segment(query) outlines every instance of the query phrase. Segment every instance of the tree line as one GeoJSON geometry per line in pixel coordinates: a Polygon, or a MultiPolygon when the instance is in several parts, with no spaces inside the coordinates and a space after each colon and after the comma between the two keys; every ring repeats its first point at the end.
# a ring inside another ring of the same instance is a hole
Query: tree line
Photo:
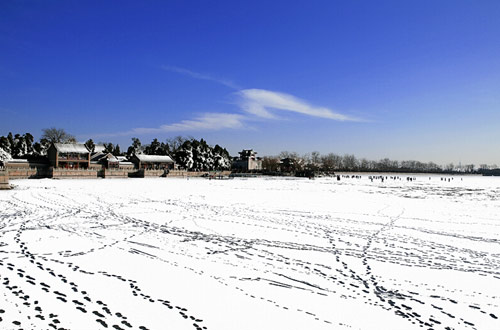
{"type": "MultiPolygon", "coordinates": [[[[126,152],[122,152],[119,144],[114,144],[110,142],[100,142],[96,143],[91,139],[87,140],[84,144],[90,152],[96,152],[96,145],[101,145],[104,150],[98,150],[106,153],[110,153],[116,156],[126,156],[129,158],[135,155],[141,154],[152,155],[166,155],[171,157],[179,167],[188,170],[197,171],[226,170],[231,168],[231,158],[228,151],[219,145],[211,146],[203,139],[198,140],[191,137],[186,137],[179,136],[160,141],[155,138],[148,144],[143,145],[139,138],[132,138],[131,144],[126,150],[126,152]]],[[[52,143],[76,143],[75,137],[67,132],[63,129],[52,128],[42,129],[42,135],[39,141],[35,142],[33,136],[29,133],[13,135],[10,131],[7,136],[0,136],[0,161],[15,158],[19,159],[42,160],[45,158],[48,149],[52,143]]]]}
{"type": "Polygon", "coordinates": [[[451,163],[441,166],[433,162],[422,162],[414,160],[397,161],[386,158],[379,160],[369,160],[365,158],[358,159],[355,155],[351,154],[338,155],[334,153],[330,153],[323,155],[316,151],[303,155],[293,152],[283,151],[277,156],[267,156],[262,158],[264,171],[272,173],[275,172],[291,172],[295,173],[304,171],[315,172],[332,173],[336,171],[361,172],[401,172],[424,173],[453,173],[457,172],[466,173],[481,173],[487,170],[497,169],[498,165],[490,165],[482,164],[477,168],[472,164],[467,164],[462,166],[451,163]]]}
{"type": "MultiPolygon", "coordinates": [[[[295,173],[304,171],[330,173],[337,171],[370,172],[406,172],[449,173],[459,172],[468,173],[491,173],[491,171],[499,171],[497,165],[480,164],[477,168],[473,164],[457,165],[452,163],[441,166],[433,162],[422,162],[414,160],[397,161],[386,158],[379,160],[369,160],[365,158],[358,158],[352,154],[339,155],[334,153],[330,153],[323,155],[316,151],[302,155],[295,152],[283,151],[279,155],[263,157],[262,164],[263,172],[270,173],[282,172],[295,173]]],[[[109,142],[101,142],[95,143],[91,138],[84,143],[89,151],[94,152],[97,145],[102,145],[105,153],[110,153],[116,156],[125,156],[129,158],[136,154],[159,155],[169,155],[180,168],[194,171],[223,170],[231,168],[232,159],[227,150],[219,145],[211,146],[203,139],[198,140],[191,137],[178,136],[161,141],[155,138],[148,144],[143,145],[139,138],[131,138],[131,144],[125,151],[121,150],[120,145],[109,142]]],[[[0,136],[0,161],[11,158],[23,158],[33,160],[43,160],[51,143],[76,143],[76,138],[63,129],[51,128],[42,129],[42,135],[39,141],[35,142],[32,134],[28,133],[15,135],[10,132],[7,136],[0,136]]]]}
{"type": "Polygon", "coordinates": [[[33,135],[29,133],[13,135],[10,131],[7,136],[0,136],[0,149],[4,158],[38,158],[46,155],[47,150],[52,143],[75,143],[76,139],[73,135],[69,134],[62,129],[50,128],[41,130],[43,133],[39,141],[35,142],[33,135]]]}

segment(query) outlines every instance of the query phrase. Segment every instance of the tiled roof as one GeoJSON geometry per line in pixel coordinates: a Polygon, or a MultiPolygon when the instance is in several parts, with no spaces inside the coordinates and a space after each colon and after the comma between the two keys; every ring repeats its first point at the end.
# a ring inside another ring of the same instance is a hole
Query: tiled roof
{"type": "Polygon", "coordinates": [[[161,163],[171,163],[175,162],[168,156],[158,155],[147,155],[139,154],[135,156],[142,162],[161,163]]]}
{"type": "Polygon", "coordinates": [[[84,144],[72,144],[54,143],[54,146],[58,152],[63,153],[72,153],[85,154],[89,153],[89,152],[84,144]]]}

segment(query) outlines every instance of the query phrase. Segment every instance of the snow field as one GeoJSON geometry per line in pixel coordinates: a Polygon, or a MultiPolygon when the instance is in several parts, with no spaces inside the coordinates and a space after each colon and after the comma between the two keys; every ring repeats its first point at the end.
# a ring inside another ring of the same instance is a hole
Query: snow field
{"type": "Polygon", "coordinates": [[[225,180],[186,179],[22,180],[13,182],[16,190],[0,192],[0,328],[11,329],[389,329],[500,329],[500,179],[457,175],[444,182],[439,176],[420,175],[410,182],[404,179],[369,180],[365,174],[361,179],[320,179],[260,178],[225,180]]]}

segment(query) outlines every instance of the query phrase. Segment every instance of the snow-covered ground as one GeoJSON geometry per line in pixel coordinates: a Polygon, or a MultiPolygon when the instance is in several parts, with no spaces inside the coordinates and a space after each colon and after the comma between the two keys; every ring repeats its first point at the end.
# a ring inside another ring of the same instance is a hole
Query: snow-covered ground
{"type": "Polygon", "coordinates": [[[262,178],[223,180],[190,179],[30,180],[12,181],[15,190],[0,192],[0,329],[215,329],[219,330],[298,329],[500,329],[500,178],[457,176],[443,182],[439,176],[415,176],[418,180],[369,180],[366,175],[359,179],[290,179],[262,178]]]}

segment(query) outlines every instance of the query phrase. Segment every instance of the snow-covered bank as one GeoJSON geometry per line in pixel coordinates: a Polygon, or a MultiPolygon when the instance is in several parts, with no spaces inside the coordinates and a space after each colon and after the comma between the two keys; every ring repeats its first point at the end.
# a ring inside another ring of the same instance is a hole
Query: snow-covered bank
{"type": "Polygon", "coordinates": [[[339,182],[331,178],[313,180],[272,178],[221,180],[186,179],[45,180],[21,180],[15,182],[16,190],[0,192],[0,313],[2,329],[98,329],[107,327],[114,329],[416,329],[420,327],[438,329],[500,329],[500,178],[467,177],[444,181],[439,177],[420,175],[415,181],[395,180],[343,179],[339,182]]]}

